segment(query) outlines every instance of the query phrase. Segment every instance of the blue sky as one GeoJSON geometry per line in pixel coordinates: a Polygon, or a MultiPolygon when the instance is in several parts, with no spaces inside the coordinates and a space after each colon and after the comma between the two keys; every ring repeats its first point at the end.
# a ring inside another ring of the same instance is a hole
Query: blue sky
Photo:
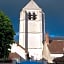
{"type": "MultiPolygon", "coordinates": [[[[42,9],[45,13],[46,17],[45,18],[46,22],[45,20],[46,26],[45,24],[46,28],[46,32],[48,32],[50,36],[54,35],[55,36],[64,36],[64,0],[35,0],[36,2],[42,9]]],[[[13,26],[16,33],[15,39],[18,40],[19,24],[19,16],[20,12],[22,9],[30,0],[0,0],[0,10],[4,11],[6,14],[7,15],[9,16],[12,21],[13,26]]]]}

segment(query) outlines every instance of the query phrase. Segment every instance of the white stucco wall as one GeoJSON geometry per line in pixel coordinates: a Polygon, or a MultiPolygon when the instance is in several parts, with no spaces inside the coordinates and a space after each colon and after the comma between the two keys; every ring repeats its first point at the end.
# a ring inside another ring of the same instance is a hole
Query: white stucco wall
{"type": "Polygon", "coordinates": [[[38,60],[42,59],[42,49],[28,49],[28,50],[30,54],[29,53],[30,57],[33,56],[33,60],[38,60]]]}
{"type": "Polygon", "coordinates": [[[26,55],[25,50],[24,50],[20,47],[16,45],[18,44],[12,44],[11,47],[11,53],[16,53],[21,57],[25,59],[26,59],[26,55]]]}
{"type": "MultiPolygon", "coordinates": [[[[27,42],[25,42],[26,39],[25,39],[25,27],[26,27],[26,22],[28,22],[28,32],[27,33],[28,33],[28,36],[27,39],[28,39],[28,51],[30,55],[33,55],[35,59],[36,56],[39,57],[39,60],[42,57],[42,48],[43,48],[42,40],[43,41],[43,30],[45,30],[45,29],[43,29],[43,25],[42,24],[44,24],[44,20],[46,19],[44,17],[42,17],[42,14],[44,15],[43,11],[42,10],[41,8],[39,8],[39,6],[34,1],[31,0],[30,3],[27,4],[27,6],[25,8],[22,9],[22,11],[20,11],[20,22],[19,22],[20,24],[19,24],[19,45],[22,45],[25,48],[26,45],[25,45],[27,42]],[[30,12],[32,16],[34,12],[36,14],[36,19],[35,20],[29,20],[28,17],[27,17],[28,13],[30,12]],[[32,9],[30,6],[32,6],[33,5],[32,9]],[[29,5],[28,5],[29,4],[29,5]],[[42,21],[43,20],[43,21],[42,21]],[[43,23],[42,22],[43,22],[43,23]],[[42,30],[43,29],[43,30],[42,30]],[[36,48],[36,49],[35,49],[36,48]],[[37,55],[38,55],[38,56],[37,55]]],[[[45,31],[44,31],[45,32],[45,31]]]]}
{"type": "Polygon", "coordinates": [[[62,54],[50,54],[50,56],[54,58],[61,57],[64,55],[62,54]]]}

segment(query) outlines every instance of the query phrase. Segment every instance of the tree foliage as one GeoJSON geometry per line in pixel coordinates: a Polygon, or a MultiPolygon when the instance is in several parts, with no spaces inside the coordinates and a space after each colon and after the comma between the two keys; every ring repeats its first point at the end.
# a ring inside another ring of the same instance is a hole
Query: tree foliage
{"type": "Polygon", "coordinates": [[[7,58],[9,54],[9,52],[11,51],[7,50],[11,48],[10,44],[14,43],[14,37],[15,33],[13,29],[13,27],[11,23],[11,21],[8,16],[6,16],[1,10],[0,13],[0,58],[7,58]]]}

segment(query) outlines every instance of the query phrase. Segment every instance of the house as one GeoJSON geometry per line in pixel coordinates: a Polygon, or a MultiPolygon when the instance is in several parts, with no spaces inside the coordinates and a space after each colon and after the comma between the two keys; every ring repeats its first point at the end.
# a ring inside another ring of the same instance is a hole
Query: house
{"type": "Polygon", "coordinates": [[[50,38],[47,32],[45,36],[45,41],[43,47],[43,58],[47,60],[48,62],[52,61],[56,58],[63,57],[64,53],[64,40],[60,38],[56,38],[52,39],[51,36],[50,38]]]}

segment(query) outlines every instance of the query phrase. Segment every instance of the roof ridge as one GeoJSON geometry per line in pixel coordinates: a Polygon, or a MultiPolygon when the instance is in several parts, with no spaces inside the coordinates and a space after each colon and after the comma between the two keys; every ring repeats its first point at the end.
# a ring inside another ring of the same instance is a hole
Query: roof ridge
{"type": "Polygon", "coordinates": [[[18,44],[16,45],[20,47],[27,53],[27,50],[22,46],[18,44]]]}

